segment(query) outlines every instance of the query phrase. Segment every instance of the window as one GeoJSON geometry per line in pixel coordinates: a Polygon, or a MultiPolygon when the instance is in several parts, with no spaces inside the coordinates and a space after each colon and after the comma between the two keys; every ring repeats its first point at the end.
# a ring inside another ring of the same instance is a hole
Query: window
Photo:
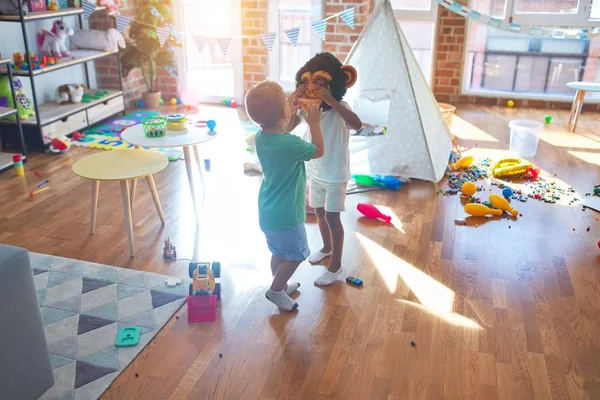
{"type": "MultiPolygon", "coordinates": [[[[501,94],[510,95],[516,93],[524,97],[551,97],[572,96],[574,92],[566,87],[566,83],[573,81],[599,81],[598,58],[600,54],[600,39],[591,40],[565,39],[556,39],[508,32],[492,28],[485,24],[470,22],[467,40],[467,50],[465,67],[464,92],[495,95],[501,94]]],[[[573,27],[593,25],[588,20],[589,12],[582,4],[585,0],[492,0],[474,0],[471,7],[480,12],[503,20],[521,24],[548,27],[564,26],[565,22],[556,25],[556,20],[586,21],[573,27]]]]}
{"type": "Polygon", "coordinates": [[[431,0],[391,0],[395,15],[421,69],[428,83],[431,83],[433,55],[433,47],[435,31],[435,25],[437,14],[437,5],[431,0]]]}
{"type": "Polygon", "coordinates": [[[280,83],[287,92],[295,89],[295,75],[298,69],[315,54],[322,50],[322,41],[312,27],[311,23],[322,18],[321,12],[322,8],[321,0],[269,0],[269,32],[277,32],[276,38],[273,49],[269,55],[269,74],[271,79],[280,83]],[[296,47],[289,41],[284,31],[298,26],[300,30],[296,47]]]}

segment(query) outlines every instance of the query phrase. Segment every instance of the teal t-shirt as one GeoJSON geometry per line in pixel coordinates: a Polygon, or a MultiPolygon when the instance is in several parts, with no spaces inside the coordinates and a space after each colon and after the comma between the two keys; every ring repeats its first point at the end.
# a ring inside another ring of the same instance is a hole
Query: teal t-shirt
{"type": "Polygon", "coordinates": [[[264,231],[279,231],[294,227],[304,222],[306,217],[305,201],[306,181],[305,161],[310,160],[315,152],[316,146],[303,140],[296,136],[288,133],[263,134],[259,132],[255,138],[255,146],[263,173],[263,180],[258,197],[260,227],[264,231]]]}

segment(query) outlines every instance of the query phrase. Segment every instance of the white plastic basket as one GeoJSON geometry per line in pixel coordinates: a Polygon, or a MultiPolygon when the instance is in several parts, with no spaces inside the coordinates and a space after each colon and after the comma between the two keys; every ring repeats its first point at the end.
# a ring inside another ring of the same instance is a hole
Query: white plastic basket
{"type": "Polygon", "coordinates": [[[529,120],[513,120],[509,122],[510,134],[510,150],[521,157],[532,157],[536,155],[539,141],[540,133],[543,130],[544,126],[541,122],[529,120]]]}

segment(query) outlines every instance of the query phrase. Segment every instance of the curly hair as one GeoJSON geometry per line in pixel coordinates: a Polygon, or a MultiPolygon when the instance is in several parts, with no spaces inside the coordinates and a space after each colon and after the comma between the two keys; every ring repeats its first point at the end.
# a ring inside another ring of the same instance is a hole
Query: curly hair
{"type": "MultiPolygon", "coordinates": [[[[346,76],[341,68],[344,65],[331,53],[327,52],[323,52],[317,54],[312,58],[302,67],[298,71],[295,80],[297,89],[302,83],[302,76],[305,72],[309,72],[313,73],[317,71],[324,71],[330,74],[332,78],[329,85],[332,95],[337,101],[341,101],[346,93],[346,89],[345,84],[346,76]]],[[[321,106],[324,111],[332,108],[324,102],[323,102],[321,106]]]]}

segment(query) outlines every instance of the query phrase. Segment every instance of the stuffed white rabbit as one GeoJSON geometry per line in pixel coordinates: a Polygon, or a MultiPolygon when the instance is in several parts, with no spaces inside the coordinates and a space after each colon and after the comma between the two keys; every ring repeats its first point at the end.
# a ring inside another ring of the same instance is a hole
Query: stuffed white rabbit
{"type": "Polygon", "coordinates": [[[77,30],[70,39],[72,48],[86,49],[104,51],[110,51],[117,52],[121,48],[125,48],[126,46],[123,36],[116,29],[112,28],[105,32],[97,30],[77,30]]]}

